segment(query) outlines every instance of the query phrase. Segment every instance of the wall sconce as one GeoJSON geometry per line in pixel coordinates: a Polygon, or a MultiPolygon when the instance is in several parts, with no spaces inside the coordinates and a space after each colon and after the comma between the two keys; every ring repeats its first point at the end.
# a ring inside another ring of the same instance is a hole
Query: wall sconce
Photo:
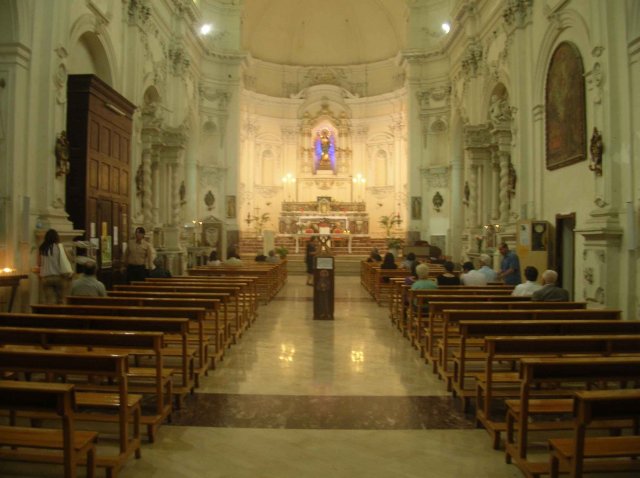
{"type": "Polygon", "coordinates": [[[432,201],[434,208],[439,213],[441,209],[444,201],[442,195],[438,192],[436,192],[432,199],[432,201]]]}

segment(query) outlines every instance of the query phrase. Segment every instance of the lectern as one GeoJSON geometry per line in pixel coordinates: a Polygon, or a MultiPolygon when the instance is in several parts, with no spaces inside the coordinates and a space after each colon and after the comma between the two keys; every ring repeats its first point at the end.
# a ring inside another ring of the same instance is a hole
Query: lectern
{"type": "Polygon", "coordinates": [[[314,320],[334,320],[334,271],[335,258],[331,255],[324,252],[321,252],[314,257],[314,320]]]}

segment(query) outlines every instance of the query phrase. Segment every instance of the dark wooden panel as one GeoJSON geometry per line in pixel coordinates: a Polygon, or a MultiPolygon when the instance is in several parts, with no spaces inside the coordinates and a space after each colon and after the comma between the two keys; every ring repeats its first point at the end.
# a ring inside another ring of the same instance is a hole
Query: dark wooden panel
{"type": "Polygon", "coordinates": [[[98,181],[99,169],[99,161],[90,157],[89,162],[89,171],[88,173],[89,179],[88,183],[90,188],[97,189],[99,185],[98,181]]]}
{"type": "Polygon", "coordinates": [[[113,194],[119,194],[119,173],[120,171],[118,167],[112,166],[111,169],[111,189],[110,189],[113,194]]]}
{"type": "Polygon", "coordinates": [[[111,130],[110,125],[106,125],[103,123],[101,123],[100,128],[100,145],[99,152],[107,156],[110,156],[111,146],[110,142],[111,138],[111,130]]]}
{"type": "Polygon", "coordinates": [[[100,141],[99,142],[100,129],[100,124],[95,120],[90,120],[89,136],[90,140],[89,141],[89,149],[95,151],[99,151],[99,147],[100,141]]]}
{"type": "Polygon", "coordinates": [[[112,136],[111,157],[116,160],[119,161],[121,156],[121,152],[120,143],[121,138],[120,133],[119,135],[117,131],[113,131],[112,136]]]}
{"type": "Polygon", "coordinates": [[[128,196],[129,176],[127,170],[123,169],[120,172],[120,188],[119,190],[121,195],[129,197],[128,196]]]}
{"type": "Polygon", "coordinates": [[[103,162],[99,166],[100,171],[99,174],[99,188],[101,191],[108,192],[109,190],[109,186],[110,182],[109,178],[110,174],[110,164],[103,162]]]}

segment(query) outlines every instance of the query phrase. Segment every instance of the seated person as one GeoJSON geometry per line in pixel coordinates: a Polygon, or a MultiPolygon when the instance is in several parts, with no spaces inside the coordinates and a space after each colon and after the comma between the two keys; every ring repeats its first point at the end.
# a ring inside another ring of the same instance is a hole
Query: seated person
{"type": "Polygon", "coordinates": [[[543,286],[532,294],[532,301],[568,301],[570,300],[568,291],[556,285],[558,275],[556,271],[552,270],[545,270],[542,275],[542,280],[543,286]]]}
{"type": "Polygon", "coordinates": [[[487,285],[487,279],[485,275],[481,272],[475,269],[472,262],[468,261],[462,265],[463,272],[460,278],[462,285],[469,286],[483,286],[487,285]]]}
{"type": "Polygon", "coordinates": [[[369,258],[368,256],[367,262],[382,262],[382,258],[377,248],[373,248],[370,253],[369,258]]]}
{"type": "Polygon", "coordinates": [[[219,260],[218,255],[216,250],[212,250],[214,251],[211,251],[207,265],[212,265],[216,266],[221,265],[221,261],[219,260]]]}
{"type": "Polygon", "coordinates": [[[527,282],[516,285],[511,295],[514,296],[526,296],[531,297],[533,293],[542,288],[541,284],[537,283],[538,273],[538,269],[532,266],[527,266],[524,271],[524,275],[527,282]]]}
{"type": "Polygon", "coordinates": [[[449,261],[445,261],[443,265],[445,269],[445,272],[441,274],[437,277],[437,281],[438,285],[460,285],[460,279],[454,272],[454,266],[453,262],[449,261]]]}
{"type": "Polygon", "coordinates": [[[477,269],[484,274],[487,278],[487,282],[493,282],[497,281],[497,272],[492,269],[491,266],[492,263],[491,258],[488,254],[481,254],[479,259],[481,268],[477,269]]]}
{"type": "Polygon", "coordinates": [[[411,285],[418,279],[417,274],[417,266],[420,265],[420,261],[415,260],[411,267],[410,274],[409,276],[405,277],[404,282],[405,285],[411,285]]]}
{"type": "Polygon", "coordinates": [[[269,250],[266,260],[267,263],[274,263],[276,264],[280,262],[280,260],[278,256],[276,255],[275,250],[271,249],[273,250],[269,250]]]}
{"type": "Polygon", "coordinates": [[[96,278],[96,262],[89,260],[84,265],[84,272],[80,277],[72,282],[70,293],[71,296],[98,296],[103,297],[107,295],[105,285],[96,278]]]}
{"type": "MultiPolygon", "coordinates": [[[[429,290],[438,289],[438,284],[434,281],[429,278],[429,267],[427,263],[420,263],[416,268],[417,279],[411,286],[411,290],[429,290]]],[[[428,301],[423,299],[423,312],[428,313],[428,301]]],[[[416,306],[417,302],[412,305],[416,306]]]]}
{"type": "Polygon", "coordinates": [[[420,263],[416,268],[417,280],[412,284],[411,289],[415,290],[438,289],[438,284],[434,281],[429,278],[429,267],[427,263],[420,263]]]}
{"type": "Polygon", "coordinates": [[[156,257],[153,262],[155,267],[149,274],[149,277],[156,278],[167,278],[171,277],[171,272],[164,268],[164,260],[160,257],[156,257]]]}
{"type": "Polygon", "coordinates": [[[260,253],[256,255],[255,260],[257,262],[266,262],[267,256],[266,256],[263,254],[260,253]]]}
{"type": "MultiPolygon", "coordinates": [[[[396,263],[395,264],[395,259],[394,255],[390,252],[386,252],[384,259],[380,267],[380,269],[397,269],[398,267],[396,263]]],[[[384,277],[382,278],[383,282],[388,283],[389,281],[389,277],[384,277]]]]}
{"type": "Polygon", "coordinates": [[[405,269],[411,269],[413,265],[416,261],[416,257],[415,253],[411,252],[409,253],[408,253],[404,261],[401,263],[400,268],[405,269]]]}

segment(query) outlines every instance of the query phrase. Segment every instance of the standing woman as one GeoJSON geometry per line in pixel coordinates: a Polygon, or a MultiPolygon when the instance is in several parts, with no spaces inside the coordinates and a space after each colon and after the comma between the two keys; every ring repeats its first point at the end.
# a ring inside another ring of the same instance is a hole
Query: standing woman
{"type": "Polygon", "coordinates": [[[39,248],[39,252],[37,262],[43,290],[44,300],[45,304],[62,304],[63,300],[65,284],[65,279],[71,275],[72,270],[68,259],[60,242],[58,232],[53,229],[49,229],[46,233],[43,241],[39,248]]]}
{"type": "Polygon", "coordinates": [[[315,236],[311,236],[306,246],[305,258],[307,273],[308,275],[306,284],[313,286],[313,265],[314,257],[316,254],[316,249],[315,236]]]}

